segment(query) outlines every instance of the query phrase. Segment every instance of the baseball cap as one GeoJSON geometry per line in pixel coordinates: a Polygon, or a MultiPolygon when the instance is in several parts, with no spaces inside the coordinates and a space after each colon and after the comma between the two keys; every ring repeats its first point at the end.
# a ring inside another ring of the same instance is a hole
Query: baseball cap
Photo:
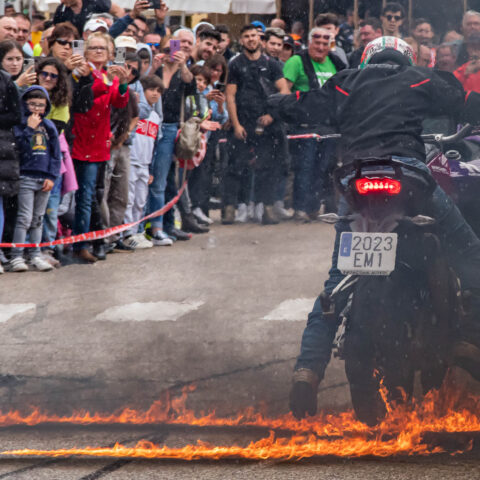
{"type": "Polygon", "coordinates": [[[97,31],[102,28],[103,28],[106,33],[109,29],[107,24],[102,20],[98,19],[91,19],[86,22],[86,23],[84,27],[84,31],[89,31],[93,32],[97,31]]]}
{"type": "Polygon", "coordinates": [[[293,38],[289,35],[285,35],[283,39],[283,41],[284,45],[288,45],[292,47],[293,48],[295,47],[295,43],[293,38]]]}
{"type": "Polygon", "coordinates": [[[264,24],[260,21],[256,20],[252,22],[251,21],[251,26],[252,25],[257,28],[261,28],[262,32],[265,32],[266,28],[264,24]]]}
{"type": "Polygon", "coordinates": [[[115,40],[115,47],[123,47],[132,49],[136,51],[137,44],[136,40],[132,37],[126,36],[118,36],[115,40]]]}

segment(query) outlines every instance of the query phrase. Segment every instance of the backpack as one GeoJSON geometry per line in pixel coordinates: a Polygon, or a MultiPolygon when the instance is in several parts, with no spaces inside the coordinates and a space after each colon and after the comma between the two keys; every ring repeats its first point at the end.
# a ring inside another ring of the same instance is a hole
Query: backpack
{"type": "Polygon", "coordinates": [[[182,98],[180,125],[180,129],[177,135],[175,150],[176,157],[185,161],[192,160],[200,149],[201,145],[202,133],[200,129],[200,125],[203,120],[197,116],[197,108],[194,96],[188,98],[190,98],[192,104],[191,106],[192,112],[189,113],[192,115],[187,121],[184,120],[185,116],[185,98],[182,98]]]}

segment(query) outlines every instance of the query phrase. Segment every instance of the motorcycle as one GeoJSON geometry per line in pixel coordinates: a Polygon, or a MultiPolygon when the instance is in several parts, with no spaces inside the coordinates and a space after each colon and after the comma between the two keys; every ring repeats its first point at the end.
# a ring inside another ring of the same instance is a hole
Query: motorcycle
{"type": "MultiPolygon", "coordinates": [[[[375,425],[384,417],[389,402],[403,402],[413,397],[415,383],[419,383],[424,394],[432,389],[440,387],[454,358],[453,345],[459,331],[462,317],[465,313],[465,302],[456,273],[448,265],[435,229],[435,220],[423,210],[437,185],[436,180],[421,169],[390,158],[359,159],[352,164],[338,168],[334,174],[335,187],[348,204],[350,214],[342,216],[335,214],[320,215],[318,219],[331,224],[342,222],[350,226],[349,231],[342,231],[338,248],[337,266],[344,278],[329,296],[323,296],[323,310],[325,315],[339,316],[341,323],[334,342],[334,354],[344,360],[353,406],[358,419],[370,425],[375,425]]],[[[442,146],[464,139],[473,129],[468,125],[453,136],[425,135],[424,141],[442,146]]]]}

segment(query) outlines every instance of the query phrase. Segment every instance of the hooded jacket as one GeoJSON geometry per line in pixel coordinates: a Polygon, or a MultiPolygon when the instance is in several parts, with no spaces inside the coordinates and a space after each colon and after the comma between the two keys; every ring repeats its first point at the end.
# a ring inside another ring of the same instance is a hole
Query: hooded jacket
{"type": "Polygon", "coordinates": [[[17,90],[15,85],[9,74],[0,69],[0,196],[12,196],[17,194],[19,186],[19,162],[13,132],[13,127],[21,121],[19,98],[17,90]]]}
{"type": "Polygon", "coordinates": [[[22,117],[21,124],[14,127],[14,134],[20,156],[20,174],[37,178],[47,178],[53,181],[59,176],[61,164],[61,153],[57,131],[53,122],[45,118],[50,111],[51,107],[48,93],[42,86],[30,86],[23,94],[21,98],[22,108],[22,117]],[[40,91],[44,94],[47,101],[47,107],[42,116],[41,122],[35,130],[28,126],[28,118],[31,114],[26,103],[25,98],[29,93],[34,91],[40,91]]]}
{"type": "Polygon", "coordinates": [[[126,108],[129,98],[129,89],[122,95],[119,89],[119,80],[116,76],[110,86],[105,82],[104,71],[93,70],[92,74],[94,79],[91,89],[93,96],[93,105],[87,112],[76,112],[73,116],[73,127],[72,131],[74,138],[72,152],[72,158],[77,160],[93,162],[97,162],[108,161],[110,157],[111,135],[111,131],[110,116],[111,106],[118,108],[126,108]]]}

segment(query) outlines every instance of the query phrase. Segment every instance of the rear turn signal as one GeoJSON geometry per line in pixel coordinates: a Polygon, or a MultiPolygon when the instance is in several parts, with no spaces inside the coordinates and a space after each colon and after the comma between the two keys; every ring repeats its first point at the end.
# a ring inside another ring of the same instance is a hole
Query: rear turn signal
{"type": "Polygon", "coordinates": [[[362,195],[366,195],[372,193],[386,193],[392,195],[396,195],[400,193],[401,189],[401,182],[397,180],[388,178],[378,178],[370,179],[366,178],[356,179],[355,183],[357,192],[362,195]]]}

